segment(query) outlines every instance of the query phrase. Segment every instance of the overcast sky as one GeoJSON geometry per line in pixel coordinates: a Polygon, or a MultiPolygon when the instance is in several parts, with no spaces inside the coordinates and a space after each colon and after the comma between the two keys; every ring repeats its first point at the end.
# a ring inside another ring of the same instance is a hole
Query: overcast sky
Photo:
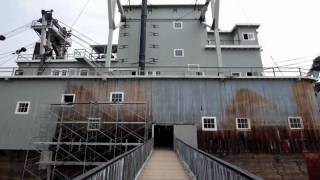
{"type": "MultiPolygon", "coordinates": [[[[271,58],[278,62],[278,66],[283,66],[288,65],[308,68],[315,56],[320,55],[320,10],[320,0],[314,0],[221,0],[220,30],[229,30],[237,23],[260,23],[259,36],[260,43],[263,48],[262,55],[264,66],[275,66],[271,58]],[[283,62],[283,61],[303,57],[307,58],[283,62]]],[[[0,34],[3,34],[31,22],[33,20],[40,18],[42,9],[53,9],[55,18],[71,26],[76,21],[77,17],[88,0],[2,0],[0,8],[0,34]]],[[[107,40],[107,0],[90,0],[83,13],[75,24],[73,28],[88,36],[100,43],[106,44],[107,40]]],[[[40,38],[32,30],[28,30],[5,41],[0,41],[0,66],[14,66],[14,56],[4,57],[7,53],[33,43],[40,38]]],[[[150,4],[179,3],[190,3],[194,4],[197,0],[148,0],[150,4]]],[[[131,4],[138,4],[142,0],[131,0],[131,4]]],[[[127,4],[129,0],[122,0],[122,4],[127,4]]],[[[205,0],[198,0],[198,3],[203,3],[205,0]]]]}

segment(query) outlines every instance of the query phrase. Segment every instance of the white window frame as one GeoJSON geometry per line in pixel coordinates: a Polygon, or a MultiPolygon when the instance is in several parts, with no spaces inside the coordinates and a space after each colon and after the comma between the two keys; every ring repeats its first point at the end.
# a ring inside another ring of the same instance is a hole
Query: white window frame
{"type": "Polygon", "coordinates": [[[52,68],[51,73],[52,76],[63,77],[69,76],[69,69],[53,69],[52,68]],[[53,73],[54,71],[58,71],[59,72],[58,75],[54,75],[53,73]],[[66,71],[66,75],[62,75],[63,70],[64,71],[66,71]]]}
{"type": "Polygon", "coordinates": [[[184,57],[184,49],[174,49],[174,57],[176,57],[180,58],[184,57]],[[176,51],[182,51],[182,55],[181,56],[177,56],[176,53],[176,51]]]}
{"type": "Polygon", "coordinates": [[[240,77],[241,76],[241,72],[231,72],[231,75],[236,77],[240,77]],[[239,75],[234,75],[237,74],[239,75]]]}
{"type": "Polygon", "coordinates": [[[30,106],[31,105],[30,101],[18,101],[16,105],[15,114],[17,114],[24,115],[29,114],[30,106]],[[20,104],[23,104],[21,103],[28,104],[27,112],[19,112],[18,109],[19,111],[20,104]]]}
{"type": "Polygon", "coordinates": [[[297,116],[289,116],[288,119],[288,124],[290,129],[295,130],[304,129],[302,118],[303,117],[297,116]],[[301,123],[301,128],[292,128],[291,124],[290,119],[299,119],[300,125],[301,123]]]}
{"type": "Polygon", "coordinates": [[[255,41],[256,40],[255,35],[255,33],[251,32],[243,32],[242,35],[242,39],[245,41],[255,41]],[[251,37],[249,35],[252,35],[252,38],[251,39],[245,39],[244,36],[246,33],[248,36],[248,38],[251,37]]]}
{"type": "Polygon", "coordinates": [[[202,131],[217,131],[217,121],[216,117],[212,116],[202,116],[201,120],[202,126],[202,131]],[[215,127],[213,128],[205,128],[204,125],[204,120],[207,119],[214,119],[214,123],[213,123],[215,127]]]}
{"type": "Polygon", "coordinates": [[[183,28],[183,22],[181,21],[173,21],[173,29],[178,30],[184,29],[183,28]],[[176,27],[176,25],[175,27],[176,23],[180,23],[181,25],[181,27],[176,27]]]}
{"type": "Polygon", "coordinates": [[[66,99],[63,97],[68,96],[73,96],[73,102],[71,104],[75,103],[75,98],[76,98],[75,94],[62,94],[61,103],[62,104],[69,104],[71,103],[67,103],[63,100],[66,99]]]}
{"type": "Polygon", "coordinates": [[[121,103],[124,102],[124,92],[110,92],[110,97],[109,101],[113,103],[119,103],[119,102],[113,102],[112,100],[112,96],[115,94],[122,94],[122,100],[120,102],[121,103]]]}
{"type": "Polygon", "coordinates": [[[51,72],[51,76],[60,76],[60,71],[57,69],[52,69],[51,72]],[[58,72],[58,75],[54,75],[55,70],[56,71],[58,72]]]}
{"type": "Polygon", "coordinates": [[[156,71],[147,71],[145,75],[148,76],[156,76],[156,71]],[[150,73],[152,74],[149,74],[150,73]]]}
{"type": "Polygon", "coordinates": [[[79,72],[79,76],[80,76],[84,77],[89,76],[89,69],[80,69],[79,72]],[[85,75],[81,75],[82,70],[83,71],[86,71],[87,73],[87,75],[83,76],[85,75]]]}
{"type": "Polygon", "coordinates": [[[87,130],[90,131],[99,131],[101,128],[101,118],[94,118],[90,117],[92,118],[88,118],[88,123],[87,130]],[[97,124],[98,128],[92,128],[92,125],[95,126],[96,126],[97,124]],[[97,120],[99,121],[96,121],[97,120]],[[92,122],[93,121],[95,122],[92,122]]]}
{"type": "Polygon", "coordinates": [[[188,71],[191,72],[200,72],[200,65],[198,64],[188,64],[188,71]],[[192,67],[193,66],[195,67],[192,67]]]}
{"type": "Polygon", "coordinates": [[[236,121],[236,129],[242,131],[251,130],[251,122],[250,118],[246,118],[242,117],[243,118],[240,117],[235,119],[236,121]],[[238,125],[238,119],[247,119],[248,124],[248,128],[239,128],[238,125]]]}

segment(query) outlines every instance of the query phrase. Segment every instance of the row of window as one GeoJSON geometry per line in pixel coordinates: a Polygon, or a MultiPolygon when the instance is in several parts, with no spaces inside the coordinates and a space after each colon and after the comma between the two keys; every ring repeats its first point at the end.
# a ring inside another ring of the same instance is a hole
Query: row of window
{"type": "MultiPolygon", "coordinates": [[[[217,131],[217,124],[216,117],[203,116],[202,119],[202,130],[205,131],[217,131]]],[[[251,128],[250,118],[236,118],[235,121],[237,130],[250,130],[251,128]]],[[[288,124],[290,129],[303,129],[303,125],[302,118],[300,117],[288,117],[288,124]]]]}
{"type": "MultiPolygon", "coordinates": [[[[30,101],[18,101],[16,107],[15,113],[18,114],[27,114],[29,113],[30,105],[30,101]]],[[[110,102],[116,103],[120,103],[124,101],[124,93],[122,92],[111,92],[110,95],[110,102]]],[[[62,96],[61,103],[64,104],[71,104],[75,103],[75,94],[63,94],[62,96]]]]}
{"type": "MultiPolygon", "coordinates": [[[[72,69],[52,69],[51,71],[51,75],[54,76],[63,76],[76,75],[76,70],[71,68],[72,69]]],[[[82,76],[88,76],[89,74],[89,69],[80,69],[79,71],[79,75],[82,76]]]]}
{"type": "MultiPolygon", "coordinates": [[[[216,131],[217,129],[217,124],[216,117],[204,116],[202,118],[202,130],[205,131],[216,131]]],[[[250,130],[251,128],[250,119],[248,118],[236,118],[236,128],[239,130],[250,130]]],[[[18,114],[28,114],[30,107],[30,102],[28,101],[18,101],[17,104],[15,113],[18,114]]],[[[303,129],[303,125],[302,118],[300,117],[288,117],[288,122],[290,130],[291,129],[303,129]]],[[[124,98],[124,93],[122,92],[111,92],[110,95],[110,101],[114,103],[116,103],[123,102],[124,98]]],[[[74,103],[75,101],[75,95],[73,94],[64,94],[62,97],[62,102],[63,104],[67,104],[74,103]]],[[[89,118],[89,122],[92,120],[95,128],[97,123],[96,121],[101,120],[98,118],[89,118]]],[[[100,128],[100,123],[99,126],[100,128]]]]}

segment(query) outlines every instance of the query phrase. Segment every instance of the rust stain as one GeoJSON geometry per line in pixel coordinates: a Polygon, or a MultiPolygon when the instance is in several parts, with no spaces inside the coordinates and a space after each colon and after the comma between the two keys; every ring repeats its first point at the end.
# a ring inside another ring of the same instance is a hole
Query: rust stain
{"type": "MultiPolygon", "coordinates": [[[[254,118],[253,114],[254,114],[256,110],[263,108],[271,109],[273,106],[268,99],[249,89],[237,89],[235,93],[231,100],[228,103],[226,107],[226,120],[227,126],[234,129],[236,127],[230,127],[232,126],[230,125],[235,126],[235,118],[238,117],[247,117],[254,118]]],[[[251,123],[252,127],[254,125],[254,121],[252,119],[251,123]]]]}
{"type": "Polygon", "coordinates": [[[307,166],[309,177],[310,180],[319,180],[320,178],[320,154],[319,152],[317,153],[304,153],[304,156],[307,166]]]}
{"type": "Polygon", "coordinates": [[[297,109],[300,116],[302,117],[304,126],[305,129],[314,128],[319,128],[319,113],[315,107],[316,101],[314,94],[314,89],[311,83],[304,81],[296,81],[294,85],[292,90],[293,90],[294,99],[296,103],[298,109],[297,109]]]}

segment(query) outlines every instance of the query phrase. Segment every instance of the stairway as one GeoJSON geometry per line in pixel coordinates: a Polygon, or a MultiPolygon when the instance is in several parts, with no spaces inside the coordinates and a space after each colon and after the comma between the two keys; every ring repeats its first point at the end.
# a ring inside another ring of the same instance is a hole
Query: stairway
{"type": "Polygon", "coordinates": [[[138,180],[173,180],[191,180],[190,179],[181,163],[176,154],[173,150],[163,149],[155,149],[152,154],[150,158],[146,163],[146,164],[139,177],[138,180]]]}

